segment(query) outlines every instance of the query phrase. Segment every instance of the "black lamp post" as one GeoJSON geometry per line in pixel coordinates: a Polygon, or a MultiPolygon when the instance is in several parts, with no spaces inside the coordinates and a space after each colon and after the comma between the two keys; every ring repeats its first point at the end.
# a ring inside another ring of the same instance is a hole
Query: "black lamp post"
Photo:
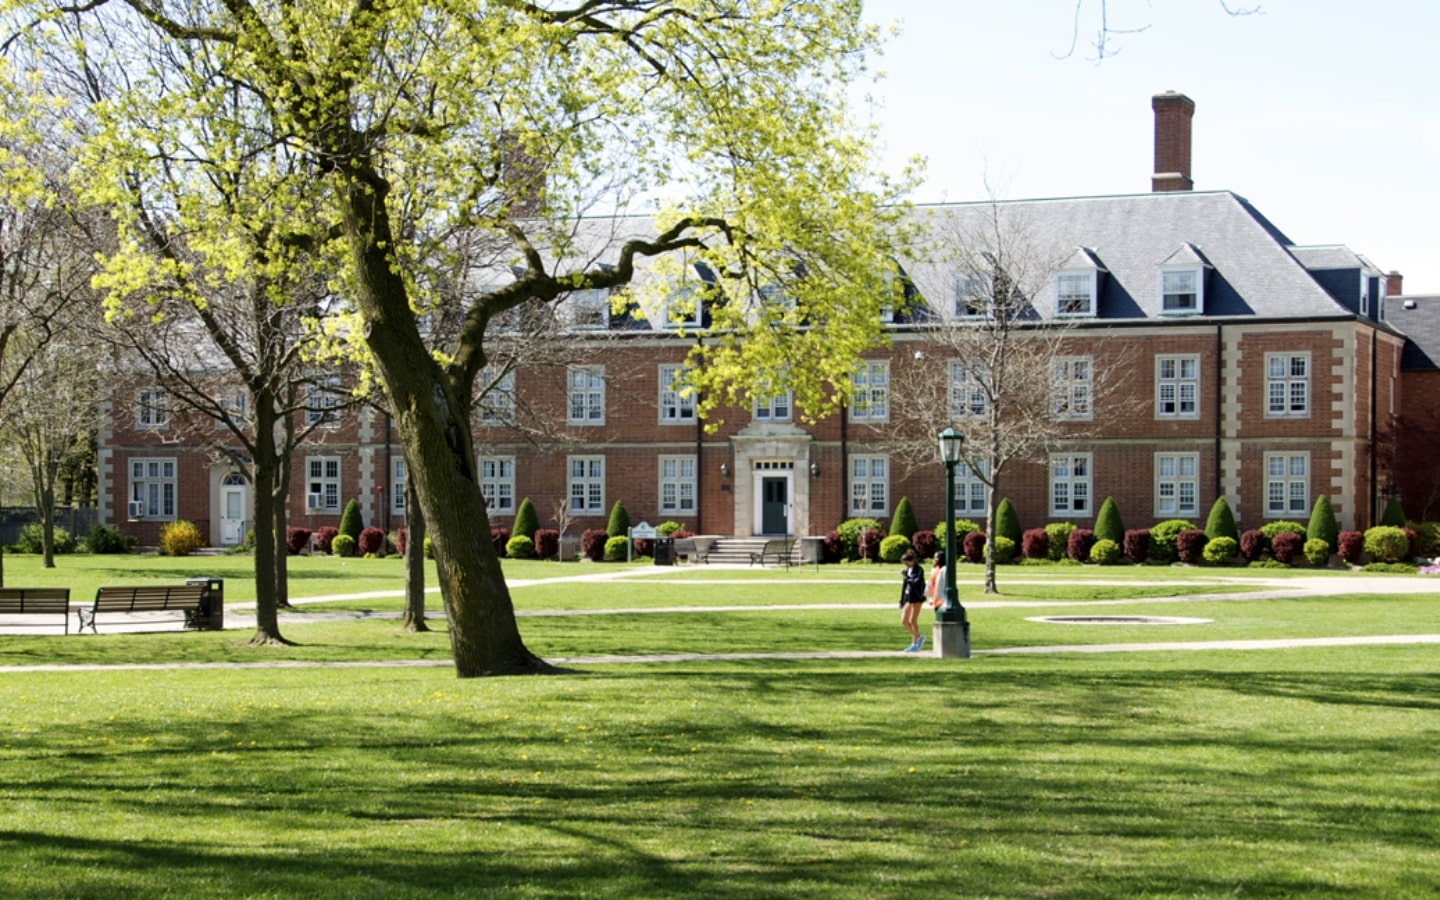
{"type": "Polygon", "coordinates": [[[955,497],[955,467],[961,461],[964,436],[952,427],[948,427],[938,435],[940,457],[946,468],[946,485],[945,544],[946,548],[944,602],[936,614],[934,644],[937,654],[943,658],[966,658],[970,656],[969,625],[965,609],[959,602],[956,584],[956,535],[954,523],[955,497]]]}

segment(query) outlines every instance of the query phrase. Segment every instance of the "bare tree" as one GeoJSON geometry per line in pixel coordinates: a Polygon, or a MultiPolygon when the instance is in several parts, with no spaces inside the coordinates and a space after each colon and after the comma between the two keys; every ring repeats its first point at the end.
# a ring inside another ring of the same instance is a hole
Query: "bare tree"
{"type": "MultiPolygon", "coordinates": [[[[1055,54],[1057,58],[1065,59],[1073,56],[1080,42],[1082,31],[1092,27],[1094,36],[1088,42],[1095,54],[1093,60],[1097,63],[1120,52],[1117,36],[1140,34],[1151,28],[1150,22],[1135,20],[1120,24],[1111,20],[1111,0],[1075,0],[1071,46],[1062,54],[1055,54]],[[1084,24],[1087,20],[1094,24],[1088,26],[1084,24]]],[[[1250,6],[1233,5],[1225,0],[1216,0],[1225,13],[1233,17],[1241,17],[1263,13],[1260,4],[1250,6]]]]}

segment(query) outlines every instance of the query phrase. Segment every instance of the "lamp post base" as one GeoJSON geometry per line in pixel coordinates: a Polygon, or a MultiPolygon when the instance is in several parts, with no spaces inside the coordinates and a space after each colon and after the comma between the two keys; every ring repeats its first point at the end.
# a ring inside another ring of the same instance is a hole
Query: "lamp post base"
{"type": "Polygon", "coordinates": [[[933,639],[932,644],[936,658],[965,659],[970,657],[970,626],[968,621],[951,622],[943,621],[935,621],[933,628],[933,639]]]}

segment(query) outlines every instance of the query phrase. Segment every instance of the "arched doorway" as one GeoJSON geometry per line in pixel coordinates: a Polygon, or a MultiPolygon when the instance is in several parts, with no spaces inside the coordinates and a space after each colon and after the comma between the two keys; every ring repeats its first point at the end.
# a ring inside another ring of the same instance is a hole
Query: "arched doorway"
{"type": "Polygon", "coordinates": [[[225,476],[221,484],[220,493],[220,545],[225,546],[234,546],[244,543],[249,505],[248,496],[249,486],[244,476],[238,473],[232,473],[225,476]]]}

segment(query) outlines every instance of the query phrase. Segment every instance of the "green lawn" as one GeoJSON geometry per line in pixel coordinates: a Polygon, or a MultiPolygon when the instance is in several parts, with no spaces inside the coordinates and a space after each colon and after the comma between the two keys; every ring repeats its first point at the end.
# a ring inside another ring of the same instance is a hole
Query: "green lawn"
{"type": "MultiPolygon", "coordinates": [[[[919,657],[586,665],[567,677],[456,681],[444,633],[403,635],[390,618],[289,622],[296,648],[249,649],[238,632],[0,637],[0,665],[65,662],[427,660],[432,667],[13,671],[0,675],[0,896],[9,897],[989,897],[1242,896],[1425,897],[1440,894],[1439,648],[1433,645],[1019,656],[978,654],[967,662],[919,657]]],[[[515,589],[520,610],[641,608],[670,591],[709,607],[740,589],[800,607],[839,601],[855,608],[522,617],[527,642],[542,655],[898,649],[905,641],[891,599],[895,573],[847,587],[851,566],[769,577],[681,571],[599,584],[558,582],[515,589]]],[[[1158,603],[1160,583],[1194,570],[1144,571],[1133,587],[1036,585],[1045,608],[974,608],[976,651],[1042,644],[1437,632],[1436,594],[1158,603]],[[1200,626],[1051,626],[1027,617],[1078,612],[1211,617],[1200,626]]],[[[301,560],[314,595],[389,589],[399,570],[386,561],[301,560]]],[[[87,558],[60,559],[69,584],[133,582],[136,572],[91,573],[87,558]]],[[[227,577],[227,600],[244,596],[244,571],[203,561],[190,572],[227,577]]],[[[6,584],[36,583],[23,558],[6,558],[6,584]]],[[[1059,570],[1059,575],[1113,581],[1124,571],[1059,570]]],[[[544,563],[506,568],[513,579],[541,577],[544,563]]],[[[141,562],[158,581],[181,573],[152,559],[141,562]]],[[[1031,569],[1005,570],[1018,594],[1031,569]]]]}

